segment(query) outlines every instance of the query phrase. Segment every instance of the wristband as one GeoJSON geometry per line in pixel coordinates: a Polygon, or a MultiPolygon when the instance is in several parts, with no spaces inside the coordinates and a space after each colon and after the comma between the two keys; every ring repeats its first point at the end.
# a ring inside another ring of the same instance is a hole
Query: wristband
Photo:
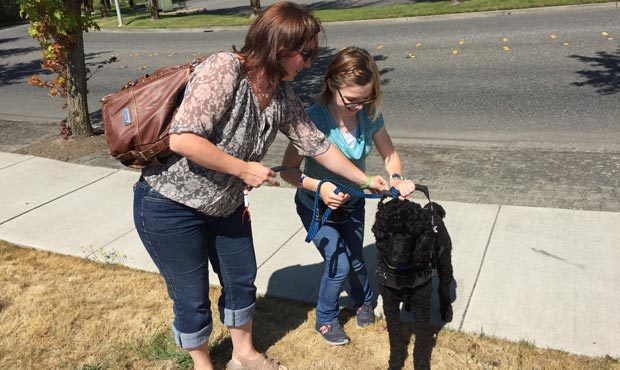
{"type": "Polygon", "coordinates": [[[371,176],[367,176],[367,178],[364,184],[361,184],[360,187],[362,189],[368,189],[370,187],[371,181],[372,181],[371,176]]]}
{"type": "Polygon", "coordinates": [[[306,175],[302,173],[301,177],[300,175],[300,181],[299,179],[300,185],[303,189],[303,182],[306,177],[306,175]]]}

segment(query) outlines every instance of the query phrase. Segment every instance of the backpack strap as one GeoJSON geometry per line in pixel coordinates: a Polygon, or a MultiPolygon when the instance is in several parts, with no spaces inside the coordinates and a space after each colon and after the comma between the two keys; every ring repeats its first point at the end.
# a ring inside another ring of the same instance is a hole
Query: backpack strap
{"type": "Polygon", "coordinates": [[[125,165],[130,166],[133,164],[137,164],[160,163],[157,160],[157,156],[169,150],[169,135],[160,140],[148,146],[142,150],[134,150],[124,153],[117,155],[115,158],[125,165]]]}

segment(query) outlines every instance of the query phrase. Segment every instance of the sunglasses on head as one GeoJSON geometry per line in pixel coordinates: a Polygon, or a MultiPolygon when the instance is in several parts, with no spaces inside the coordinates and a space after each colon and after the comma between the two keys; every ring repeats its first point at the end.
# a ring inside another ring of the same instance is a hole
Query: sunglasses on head
{"type": "Polygon", "coordinates": [[[365,100],[354,102],[350,102],[352,101],[346,102],[349,100],[344,98],[340,90],[341,89],[337,89],[339,95],[343,102],[345,107],[348,109],[354,109],[360,106],[363,106],[371,103],[375,101],[377,97],[374,97],[374,95],[370,98],[365,100]]]}

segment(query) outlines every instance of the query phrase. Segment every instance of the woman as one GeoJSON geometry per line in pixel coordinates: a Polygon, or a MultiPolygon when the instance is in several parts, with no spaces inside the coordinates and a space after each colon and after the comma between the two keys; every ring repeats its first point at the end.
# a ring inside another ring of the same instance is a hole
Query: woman
{"type": "MultiPolygon", "coordinates": [[[[319,102],[308,109],[308,114],[318,129],[361,170],[365,170],[365,160],[372,148],[373,142],[384,161],[386,170],[390,176],[390,185],[395,187],[404,198],[416,189],[411,181],[402,179],[401,161],[394,148],[380,112],[381,93],[379,72],[371,55],[365,50],[353,46],[340,51],[329,65],[324,79],[325,85],[319,102]]],[[[318,231],[313,241],[325,261],[316,310],[316,329],[330,345],[348,344],[349,338],[338,322],[339,297],[348,276],[351,289],[351,298],[355,301],[356,321],[359,327],[370,325],[375,319],[372,306],[373,294],[369,286],[363,255],[364,213],[365,199],[340,192],[335,194],[336,185],[325,181],[320,188],[320,197],[326,206],[336,211],[332,212],[333,222],[328,222],[318,231]]],[[[359,185],[340,176],[314,158],[306,156],[303,174],[299,168],[304,157],[295,152],[294,147],[289,144],[282,163],[287,169],[282,175],[283,179],[299,187],[295,197],[298,213],[306,229],[310,229],[315,192],[321,180],[332,179],[349,187],[361,190],[359,185]]]]}
{"type": "Polygon", "coordinates": [[[212,321],[209,297],[208,260],[218,275],[222,288],[219,304],[220,319],[229,328],[233,347],[232,357],[227,369],[285,369],[285,367],[257,352],[252,341],[252,324],[255,300],[256,263],[250,223],[243,215],[243,191],[250,187],[258,187],[265,183],[277,185],[274,172],[258,163],[264,156],[278,129],[288,136],[301,155],[313,157],[320,163],[357,183],[369,182],[372,189],[387,189],[387,182],[379,176],[368,177],[331,146],[322,133],[313,126],[288,82],[301,70],[310,66],[318,51],[317,38],[322,26],[313,16],[293,3],[284,2],[268,7],[250,26],[242,50],[214,54],[198,66],[190,78],[184,98],[171,126],[170,148],[175,153],[161,164],[143,169],[141,180],[135,185],[134,206],[134,221],[142,241],[165,280],[174,311],[173,333],[177,344],[189,352],[197,369],[213,369],[208,350],[208,339],[212,329],[212,321]]]}

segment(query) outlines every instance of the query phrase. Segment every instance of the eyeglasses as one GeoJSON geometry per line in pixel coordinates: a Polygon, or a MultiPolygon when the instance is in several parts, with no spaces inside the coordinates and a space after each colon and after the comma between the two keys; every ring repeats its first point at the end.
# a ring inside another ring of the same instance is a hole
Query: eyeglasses
{"type": "Polygon", "coordinates": [[[363,106],[371,103],[375,101],[376,97],[372,96],[371,98],[364,100],[356,102],[346,102],[349,100],[344,98],[340,90],[341,89],[337,89],[339,95],[343,102],[345,107],[348,109],[354,109],[360,107],[358,106],[363,106]]]}
{"type": "Polygon", "coordinates": [[[304,62],[308,62],[309,60],[312,62],[314,61],[318,54],[318,48],[314,48],[312,49],[308,49],[310,50],[303,49],[299,51],[298,52],[302,58],[304,62]]]}

